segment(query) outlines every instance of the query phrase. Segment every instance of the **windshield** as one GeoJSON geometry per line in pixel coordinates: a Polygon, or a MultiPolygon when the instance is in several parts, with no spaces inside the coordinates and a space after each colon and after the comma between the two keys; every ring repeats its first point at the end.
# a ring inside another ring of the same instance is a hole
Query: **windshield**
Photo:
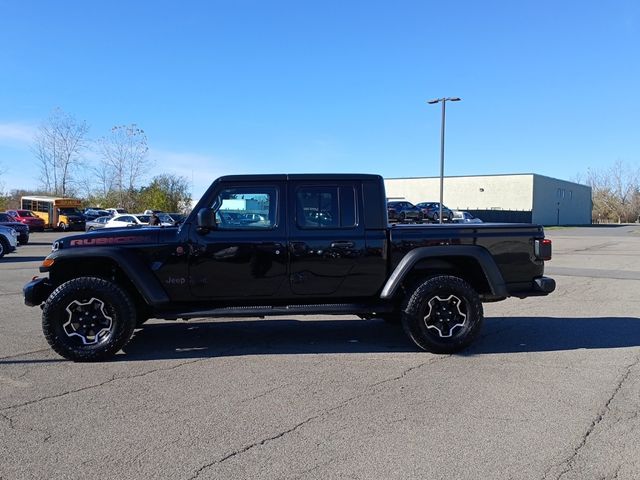
{"type": "Polygon", "coordinates": [[[17,213],[22,217],[34,217],[34,215],[32,213],[32,212],[25,210],[18,210],[17,213]]]}

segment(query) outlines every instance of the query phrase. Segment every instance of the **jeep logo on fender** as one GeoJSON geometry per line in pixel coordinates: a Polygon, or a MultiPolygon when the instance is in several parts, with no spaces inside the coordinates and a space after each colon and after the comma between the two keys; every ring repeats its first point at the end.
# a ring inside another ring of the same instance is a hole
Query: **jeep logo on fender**
{"type": "Polygon", "coordinates": [[[109,245],[120,244],[143,243],[152,241],[150,237],[126,236],[124,237],[103,237],[97,238],[77,239],[70,242],[70,247],[85,246],[94,246],[109,245]]]}

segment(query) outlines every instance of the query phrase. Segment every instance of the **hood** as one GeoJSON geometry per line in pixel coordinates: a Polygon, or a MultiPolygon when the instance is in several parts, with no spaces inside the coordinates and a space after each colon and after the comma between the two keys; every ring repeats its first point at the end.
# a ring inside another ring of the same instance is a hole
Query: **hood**
{"type": "Polygon", "coordinates": [[[157,244],[169,240],[167,236],[175,238],[177,229],[166,229],[173,230],[172,235],[167,235],[169,232],[161,232],[158,227],[142,227],[140,228],[107,228],[81,234],[66,236],[55,241],[52,246],[53,251],[62,249],[83,247],[128,246],[157,244]]]}

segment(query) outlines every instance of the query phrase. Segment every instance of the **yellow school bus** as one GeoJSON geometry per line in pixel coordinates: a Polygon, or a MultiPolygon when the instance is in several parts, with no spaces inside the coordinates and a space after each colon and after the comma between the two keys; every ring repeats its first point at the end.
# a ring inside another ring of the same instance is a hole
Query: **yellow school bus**
{"type": "Polygon", "coordinates": [[[65,231],[68,230],[84,230],[85,226],[85,220],[80,209],[81,203],[80,199],[43,196],[25,196],[21,198],[21,208],[32,211],[35,215],[41,218],[45,221],[45,228],[53,228],[65,231]]]}

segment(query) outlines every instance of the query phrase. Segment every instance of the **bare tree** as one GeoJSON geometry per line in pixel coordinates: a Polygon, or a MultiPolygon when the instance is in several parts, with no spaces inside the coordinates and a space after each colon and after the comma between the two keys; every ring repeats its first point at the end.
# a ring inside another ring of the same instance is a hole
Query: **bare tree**
{"type": "Polygon", "coordinates": [[[110,135],[99,139],[100,152],[103,158],[102,165],[99,169],[99,178],[102,184],[103,193],[107,194],[114,189],[119,193],[120,206],[128,207],[136,188],[143,179],[145,170],[149,163],[147,138],[145,132],[135,124],[130,125],[114,126],[111,130],[110,135]]]}
{"type": "Polygon", "coordinates": [[[39,128],[35,136],[32,150],[40,164],[41,180],[42,188],[46,191],[55,195],[67,196],[72,189],[76,174],[82,163],[82,153],[87,147],[87,135],[90,128],[85,121],[79,122],[71,115],[56,107],[45,122],[39,128]]]}
{"type": "Polygon", "coordinates": [[[593,205],[593,217],[595,221],[634,222],[638,220],[640,213],[640,169],[631,167],[618,160],[611,166],[601,171],[588,170],[586,177],[586,183],[592,187],[593,205]]]}

